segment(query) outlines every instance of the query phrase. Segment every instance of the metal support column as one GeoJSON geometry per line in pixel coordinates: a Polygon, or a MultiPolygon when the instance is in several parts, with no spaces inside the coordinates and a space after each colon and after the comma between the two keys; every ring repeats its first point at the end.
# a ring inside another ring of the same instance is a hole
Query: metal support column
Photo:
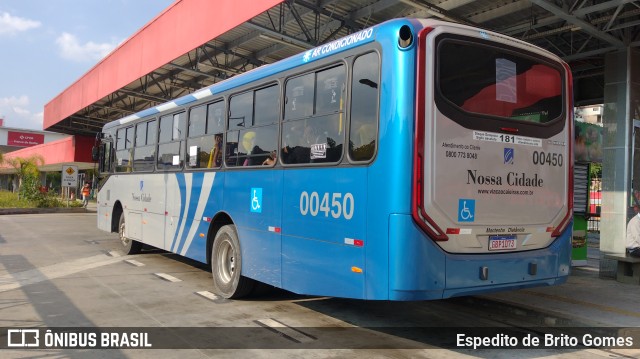
{"type": "MultiPolygon", "coordinates": [[[[603,150],[602,209],[600,241],[600,250],[603,254],[610,253],[624,254],[625,248],[626,226],[632,206],[632,189],[640,190],[640,168],[635,169],[638,174],[634,176],[634,137],[640,138],[640,128],[635,129],[633,120],[640,120],[639,106],[640,102],[640,51],[632,47],[625,50],[609,54],[605,57],[605,78],[603,123],[604,127],[603,150]]],[[[612,271],[611,261],[601,260],[600,267],[601,275],[612,271]]],[[[635,162],[639,162],[640,158],[636,158],[635,162]]],[[[640,146],[637,142],[635,146],[640,146]]]]}

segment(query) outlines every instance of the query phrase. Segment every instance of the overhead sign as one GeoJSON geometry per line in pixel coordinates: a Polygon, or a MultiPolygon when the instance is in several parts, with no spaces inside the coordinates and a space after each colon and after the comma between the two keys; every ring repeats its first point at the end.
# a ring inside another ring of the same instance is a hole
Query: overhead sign
{"type": "Polygon", "coordinates": [[[33,133],[12,131],[8,131],[7,146],[27,147],[42,144],[44,143],[44,134],[39,134],[33,133]]]}
{"type": "Polygon", "coordinates": [[[61,178],[62,186],[65,187],[77,187],[78,170],[78,166],[66,165],[62,167],[62,174],[61,178]]]}

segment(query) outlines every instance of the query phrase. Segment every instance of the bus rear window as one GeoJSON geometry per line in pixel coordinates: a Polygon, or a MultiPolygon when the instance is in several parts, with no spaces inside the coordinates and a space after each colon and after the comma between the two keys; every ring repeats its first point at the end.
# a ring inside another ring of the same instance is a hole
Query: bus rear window
{"type": "Polygon", "coordinates": [[[467,113],[485,115],[518,121],[533,123],[547,123],[559,117],[562,113],[562,76],[559,69],[534,57],[489,45],[456,39],[445,39],[438,44],[437,79],[440,94],[450,104],[467,113]]]}

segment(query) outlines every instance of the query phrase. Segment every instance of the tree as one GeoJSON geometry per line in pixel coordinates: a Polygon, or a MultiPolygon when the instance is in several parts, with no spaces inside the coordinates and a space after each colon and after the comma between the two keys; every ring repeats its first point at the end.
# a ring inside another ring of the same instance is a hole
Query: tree
{"type": "Polygon", "coordinates": [[[18,178],[18,194],[27,197],[36,195],[39,191],[38,186],[39,173],[38,166],[44,165],[44,158],[37,153],[26,158],[16,157],[7,159],[6,162],[16,170],[16,175],[18,178]]]}

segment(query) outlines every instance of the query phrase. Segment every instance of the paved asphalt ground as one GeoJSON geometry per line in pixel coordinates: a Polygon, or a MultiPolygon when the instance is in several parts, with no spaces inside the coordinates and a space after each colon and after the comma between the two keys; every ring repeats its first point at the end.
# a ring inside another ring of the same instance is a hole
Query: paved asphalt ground
{"type": "Polygon", "coordinates": [[[118,236],[96,230],[96,213],[91,211],[80,213],[0,215],[0,349],[0,358],[124,358],[300,358],[416,358],[640,358],[640,287],[600,278],[595,267],[575,268],[566,285],[431,302],[403,302],[365,301],[296,295],[282,290],[269,289],[250,299],[232,301],[219,298],[211,293],[211,274],[207,266],[158,250],[151,250],[135,256],[125,256],[119,250],[118,236]],[[58,331],[61,326],[73,331],[143,330],[153,333],[153,349],[35,349],[7,348],[7,331],[24,328],[58,331]],[[555,339],[564,338],[560,332],[579,337],[585,333],[596,336],[611,326],[618,337],[631,337],[635,344],[631,349],[591,348],[581,345],[556,348],[474,350],[457,344],[457,334],[473,335],[479,327],[485,327],[502,334],[516,332],[537,333],[558,329],[555,339]]]}

